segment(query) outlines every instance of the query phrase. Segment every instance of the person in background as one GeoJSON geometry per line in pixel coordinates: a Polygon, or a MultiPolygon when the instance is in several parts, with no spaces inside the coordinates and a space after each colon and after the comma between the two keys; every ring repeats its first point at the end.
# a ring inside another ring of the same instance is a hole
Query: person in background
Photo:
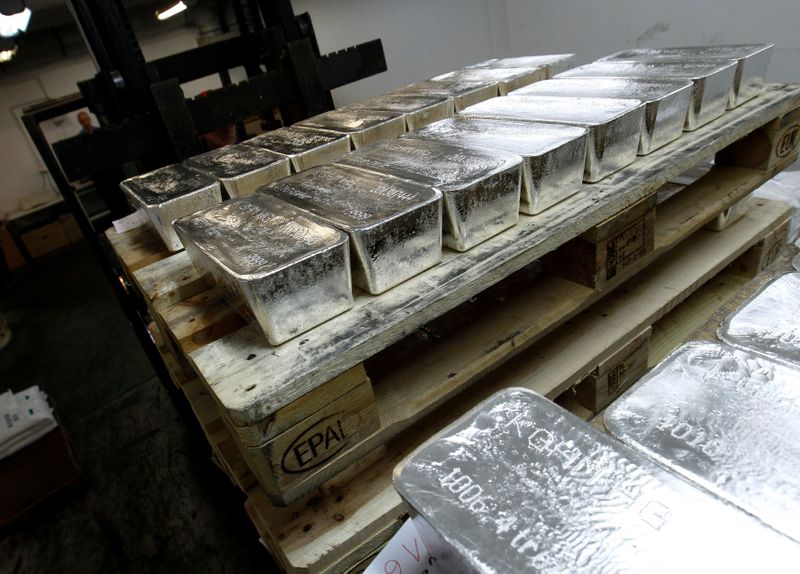
{"type": "Polygon", "coordinates": [[[77,114],[77,118],[81,128],[79,135],[91,134],[97,129],[92,123],[90,115],[86,111],[82,111],[77,114]]]}

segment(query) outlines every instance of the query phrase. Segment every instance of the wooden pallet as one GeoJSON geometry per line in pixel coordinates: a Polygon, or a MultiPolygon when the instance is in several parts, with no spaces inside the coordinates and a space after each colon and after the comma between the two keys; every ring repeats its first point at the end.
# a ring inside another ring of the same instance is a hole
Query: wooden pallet
{"type": "MultiPolygon", "coordinates": [[[[250,488],[248,509],[261,527],[263,541],[288,571],[341,571],[362,561],[398,527],[396,497],[387,482],[391,468],[410,445],[423,440],[438,423],[425,423],[464,399],[463,390],[484,379],[466,401],[498,386],[484,378],[493,371],[492,381],[515,381],[522,375],[503,375],[516,364],[521,370],[542,368],[512,358],[550,333],[541,351],[576,317],[640,272],[680,251],[683,240],[711,232],[697,230],[794,160],[797,150],[758,168],[721,165],[656,209],[651,241],[597,289],[546,273],[531,280],[526,265],[582,234],[594,242],[613,240],[632,226],[623,225],[600,240],[599,230],[612,228],[672,177],[741,139],[763,130],[772,146],[753,148],[753,153],[772,158],[778,145],[785,147],[786,119],[800,104],[800,86],[769,86],[761,97],[653,154],[535,218],[523,215],[519,225],[465,254],[447,253],[442,264],[380,297],[358,295],[355,309],[274,350],[201,282],[184,252],[171,256],[146,228],[108,237],[125,270],[150,307],[176,382],[193,402],[203,396],[205,427],[213,424],[214,441],[229,446],[214,453],[241,488],[249,488],[254,470],[262,486],[250,488]],[[315,467],[306,473],[281,473],[282,457],[300,445],[293,455],[315,467]],[[488,304],[465,319],[457,317],[475,295],[493,285],[488,304]],[[334,454],[321,448],[329,426],[348,441],[334,454]],[[455,333],[420,328],[455,307],[440,323],[460,319],[455,333]],[[240,391],[270,399],[236,403],[240,391]],[[301,498],[287,508],[267,507],[267,496],[280,503],[301,498]],[[366,473],[357,473],[372,457],[376,460],[366,473]]],[[[547,392],[552,398],[576,384],[602,363],[596,356],[547,392]]],[[[646,317],[638,330],[613,341],[616,354],[653,321],[646,317]]],[[[649,210],[632,218],[634,224],[651,215],[649,210]]],[[[767,233],[751,234],[744,239],[766,239],[767,233]]],[[[736,244],[737,254],[750,245],[744,240],[736,244]]],[[[751,267],[763,264],[767,257],[750,262],[751,267]]],[[[605,259],[595,268],[607,270],[605,259]]]]}

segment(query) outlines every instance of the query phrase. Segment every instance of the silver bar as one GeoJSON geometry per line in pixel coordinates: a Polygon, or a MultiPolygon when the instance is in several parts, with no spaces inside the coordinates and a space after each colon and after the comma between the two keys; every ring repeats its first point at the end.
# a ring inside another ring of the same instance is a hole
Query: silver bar
{"type": "Polygon", "coordinates": [[[407,131],[414,131],[434,122],[454,116],[454,103],[451,97],[440,95],[409,95],[395,94],[378,96],[350,104],[344,108],[351,109],[382,110],[401,113],[405,116],[407,131]]]}
{"type": "Polygon", "coordinates": [[[793,258],[792,263],[792,267],[796,270],[800,271],[800,254],[799,254],[793,258]]]}
{"type": "Polygon", "coordinates": [[[516,57],[492,59],[468,66],[464,69],[483,68],[535,68],[542,67],[546,69],[546,77],[550,78],[559,73],[567,70],[574,66],[575,54],[554,54],[550,55],[539,55],[516,57]]]}
{"type": "Polygon", "coordinates": [[[218,179],[231,198],[240,197],[252,194],[260,186],[290,174],[290,164],[288,158],[280,156],[262,148],[238,144],[234,144],[206,152],[185,160],[184,164],[218,179]]]}
{"type": "Polygon", "coordinates": [[[662,81],[631,78],[593,78],[587,79],[576,78],[572,79],[556,79],[539,82],[513,92],[512,96],[546,96],[597,97],[621,99],[630,98],[645,102],[644,125],[641,134],[638,153],[643,156],[669,143],[681,136],[690,101],[693,87],[692,81],[662,81]]]}
{"type": "Polygon", "coordinates": [[[512,91],[546,78],[547,73],[545,67],[533,68],[475,68],[458,70],[432,78],[433,81],[472,81],[497,83],[499,95],[505,96],[512,91]]]}
{"type": "Polygon", "coordinates": [[[729,110],[757,96],[761,91],[766,75],[774,44],[741,44],[739,45],[728,45],[658,48],[640,48],[618,52],[601,59],[601,61],[643,61],[664,60],[669,61],[682,60],[737,60],[737,65],[732,94],[728,104],[729,110]]]}
{"type": "Polygon", "coordinates": [[[350,139],[347,135],[311,129],[298,129],[291,127],[284,127],[257,136],[243,143],[264,148],[274,153],[286,157],[290,160],[293,172],[299,172],[314,166],[330,162],[351,150],[350,139]]]}
{"type": "Polygon", "coordinates": [[[441,572],[502,573],[545,572],[788,572],[796,567],[800,546],[739,510],[664,469],[537,394],[522,388],[500,391],[422,445],[395,469],[393,481],[441,572]]]}
{"type": "Polygon", "coordinates": [[[326,223],[341,229],[349,234],[352,259],[353,284],[373,294],[381,293],[434,265],[442,258],[442,210],[441,193],[433,188],[398,178],[365,170],[333,164],[316,167],[273,183],[259,190],[289,202],[305,210],[326,223]]]}
{"type": "Polygon", "coordinates": [[[522,156],[522,183],[520,212],[532,215],[539,213],[576,193],[581,188],[586,152],[588,130],[584,128],[553,124],[537,124],[530,122],[458,117],[432,124],[418,131],[405,134],[401,139],[412,138],[426,139],[481,149],[499,149],[522,156]]]}
{"type": "Polygon", "coordinates": [[[723,231],[737,221],[746,215],[752,202],[752,196],[748,195],[727,208],[717,215],[714,220],[705,225],[704,229],[715,231],[723,231]]]}
{"type": "Polygon", "coordinates": [[[497,82],[473,81],[455,79],[453,80],[429,80],[409,85],[387,92],[387,95],[402,95],[406,94],[417,95],[439,95],[453,98],[455,113],[467,107],[497,96],[498,92],[497,82]]]}
{"type": "Polygon", "coordinates": [[[218,203],[222,200],[220,184],[216,179],[206,174],[180,164],[172,164],[148,173],[123,180],[119,185],[135,209],[143,209],[149,220],[164,242],[167,248],[173,252],[182,250],[183,246],[172,225],[176,219],[218,203]]]}
{"type": "Polygon", "coordinates": [[[462,112],[463,117],[474,117],[556,123],[589,128],[584,181],[595,182],[632,163],[636,157],[644,115],[644,107],[641,101],[622,99],[547,97],[541,96],[519,97],[510,96],[506,98],[495,98],[470,107],[462,112]]]}
{"type": "Polygon", "coordinates": [[[482,150],[422,139],[397,139],[352,152],[342,157],[337,163],[407,179],[438,190],[442,194],[444,207],[443,244],[457,251],[465,251],[516,224],[520,209],[521,157],[504,151],[490,149],[482,150]]]}
{"type": "Polygon", "coordinates": [[[604,421],[609,432],[629,446],[750,513],[800,543],[800,450],[796,441],[800,433],[800,370],[783,366],[767,359],[714,342],[691,342],[681,346],[606,411],[604,421]]]}
{"type": "Polygon", "coordinates": [[[378,141],[394,138],[405,132],[406,124],[403,114],[385,111],[345,109],[339,108],[293,124],[293,127],[303,129],[323,130],[331,132],[346,134],[350,137],[352,148],[357,149],[378,141]]]}
{"type": "Polygon", "coordinates": [[[800,273],[791,273],[779,277],[758,291],[737,311],[730,316],[719,328],[719,338],[735,347],[753,351],[788,365],[800,368],[800,273]]]}
{"type": "Polygon", "coordinates": [[[557,78],[592,77],[620,77],[671,80],[680,79],[690,79],[694,84],[692,97],[684,127],[685,131],[692,131],[723,115],[733,89],[733,83],[736,70],[736,61],[708,62],[694,61],[672,62],[597,62],[572,69],[557,75],[557,78]]]}
{"type": "Polygon", "coordinates": [[[255,321],[264,332],[270,344],[278,345],[349,309],[353,303],[350,273],[348,239],[341,231],[318,223],[303,212],[284,202],[262,193],[225,202],[176,221],[175,227],[186,247],[186,251],[200,274],[208,281],[219,288],[227,301],[246,318],[255,321]]]}

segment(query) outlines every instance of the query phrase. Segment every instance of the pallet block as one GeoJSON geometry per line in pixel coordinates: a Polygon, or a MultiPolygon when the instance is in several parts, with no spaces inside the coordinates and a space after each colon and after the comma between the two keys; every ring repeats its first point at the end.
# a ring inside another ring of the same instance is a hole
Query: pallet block
{"type": "Polygon", "coordinates": [[[786,224],[775,230],[760,240],[757,244],[752,247],[735,262],[731,266],[733,272],[752,278],[761,273],[764,269],[775,261],[784,248],[787,243],[790,223],[786,221],[786,224]]]}
{"type": "Polygon", "coordinates": [[[767,170],[772,168],[792,155],[796,155],[800,147],[800,108],[795,108],[770,121],[744,138],[718,152],[714,161],[721,165],[736,165],[758,169],[767,170]]]}

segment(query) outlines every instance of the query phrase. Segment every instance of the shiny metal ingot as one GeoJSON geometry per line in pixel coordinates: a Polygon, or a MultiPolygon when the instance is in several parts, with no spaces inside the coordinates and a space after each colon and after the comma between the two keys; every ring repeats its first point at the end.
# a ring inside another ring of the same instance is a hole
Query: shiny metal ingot
{"type": "Polygon", "coordinates": [[[397,94],[378,96],[350,104],[345,108],[350,109],[384,110],[403,114],[405,118],[407,131],[417,130],[424,126],[443,119],[453,117],[454,113],[454,104],[452,98],[447,96],[423,95],[404,95],[397,94]]]}
{"type": "Polygon", "coordinates": [[[471,81],[454,79],[452,80],[429,80],[409,85],[390,91],[386,95],[426,95],[445,96],[453,99],[455,113],[467,107],[498,96],[498,87],[496,82],[478,81],[471,81]]]}
{"type": "Polygon", "coordinates": [[[256,194],[248,197],[231,200],[175,221],[175,226],[195,267],[213,285],[218,287],[227,301],[241,314],[259,325],[272,345],[278,345],[349,309],[353,302],[350,275],[348,236],[337,229],[320,224],[295,207],[267,195],[256,194]]]}
{"type": "Polygon", "coordinates": [[[714,231],[722,231],[743,217],[747,212],[752,202],[752,196],[749,195],[730,206],[717,215],[714,220],[705,225],[703,228],[714,231]]]}
{"type": "Polygon", "coordinates": [[[213,177],[181,164],[172,164],[148,173],[123,180],[119,185],[134,208],[143,210],[169,250],[174,252],[184,248],[172,225],[176,219],[218,203],[222,200],[220,182],[213,177]]]}
{"type": "Polygon", "coordinates": [[[767,359],[714,342],[691,342],[680,347],[605,412],[604,421],[610,433],[638,451],[750,513],[777,530],[800,542],[800,453],[796,445],[800,431],[800,370],[781,365],[767,359]]]}
{"type": "Polygon", "coordinates": [[[397,139],[352,152],[342,157],[339,164],[370,170],[413,181],[440,191],[443,199],[443,245],[458,251],[465,251],[517,223],[520,209],[521,156],[494,149],[481,150],[423,139],[397,139]]]}
{"type": "Polygon", "coordinates": [[[465,81],[492,82],[497,84],[499,95],[506,96],[510,92],[546,78],[547,72],[544,67],[534,68],[475,68],[458,70],[432,78],[433,81],[465,81]]]}
{"type": "Polygon", "coordinates": [[[703,60],[736,60],[737,64],[732,93],[728,105],[729,109],[737,106],[757,96],[761,91],[766,75],[774,44],[742,44],[740,45],[729,45],[659,48],[640,48],[618,52],[601,59],[601,61],[645,61],[664,60],[668,61],[703,60]]]}
{"type": "Polygon", "coordinates": [[[596,182],[633,162],[636,158],[644,116],[644,106],[639,100],[619,99],[549,97],[540,96],[516,97],[512,95],[506,98],[495,98],[470,107],[462,112],[463,117],[478,117],[564,124],[588,128],[587,152],[583,180],[589,182],[596,182]]]}
{"type": "Polygon", "coordinates": [[[549,78],[572,67],[575,59],[575,54],[554,54],[552,55],[540,55],[516,57],[492,59],[465,67],[464,69],[483,68],[537,68],[542,67],[546,69],[545,77],[549,78]]]}
{"type": "Polygon", "coordinates": [[[343,109],[339,108],[307,119],[293,124],[293,127],[304,129],[322,130],[345,134],[350,137],[352,148],[357,149],[378,141],[395,138],[406,131],[406,121],[403,114],[394,112],[370,110],[343,109]]]}
{"type": "Polygon", "coordinates": [[[556,79],[539,82],[516,91],[511,95],[516,96],[553,96],[614,98],[619,99],[632,98],[645,102],[644,121],[638,151],[639,155],[645,155],[675,140],[681,136],[691,97],[693,85],[691,81],[657,81],[633,78],[595,78],[587,79],[576,78],[572,79],[556,79]]]}
{"type": "Polygon", "coordinates": [[[253,146],[261,147],[289,159],[293,172],[299,172],[314,166],[319,165],[333,161],[346,153],[351,149],[349,136],[326,131],[307,129],[298,129],[291,127],[284,127],[257,136],[243,143],[253,146]]]}
{"type": "Polygon", "coordinates": [[[672,80],[691,80],[693,84],[692,96],[683,130],[692,131],[723,115],[726,110],[730,95],[733,91],[733,83],[736,70],[736,61],[732,61],[635,62],[597,62],[572,69],[557,75],[556,78],[591,77],[621,77],[672,80]]]}
{"type": "Polygon", "coordinates": [[[776,279],[761,289],[723,323],[719,329],[719,337],[724,341],[738,348],[750,350],[785,364],[800,368],[800,273],[790,273],[776,279]]]}
{"type": "Polygon", "coordinates": [[[800,254],[799,254],[793,258],[792,263],[792,267],[796,270],[800,271],[800,254]]]}
{"type": "Polygon", "coordinates": [[[418,131],[405,134],[401,139],[422,138],[481,149],[499,149],[522,156],[522,183],[520,212],[531,215],[539,213],[577,192],[581,186],[585,160],[588,130],[584,128],[552,124],[536,124],[529,122],[457,117],[453,119],[437,122],[418,131]]]}
{"type": "Polygon", "coordinates": [[[800,546],[749,516],[640,455],[541,396],[525,389],[508,389],[494,395],[423,444],[395,469],[393,482],[436,562],[437,572],[504,573],[545,572],[708,572],[787,571],[795,568],[800,546]]]}
{"type": "Polygon", "coordinates": [[[326,223],[338,227],[349,234],[351,252],[353,283],[372,294],[379,294],[436,264],[442,256],[442,208],[441,193],[433,188],[380,173],[334,164],[316,167],[273,183],[259,190],[287,201],[309,212],[326,223]]]}
{"type": "Polygon", "coordinates": [[[288,158],[273,153],[265,149],[241,144],[234,144],[206,152],[185,160],[184,164],[218,179],[231,198],[241,197],[252,194],[260,186],[290,174],[290,164],[288,158]]]}

